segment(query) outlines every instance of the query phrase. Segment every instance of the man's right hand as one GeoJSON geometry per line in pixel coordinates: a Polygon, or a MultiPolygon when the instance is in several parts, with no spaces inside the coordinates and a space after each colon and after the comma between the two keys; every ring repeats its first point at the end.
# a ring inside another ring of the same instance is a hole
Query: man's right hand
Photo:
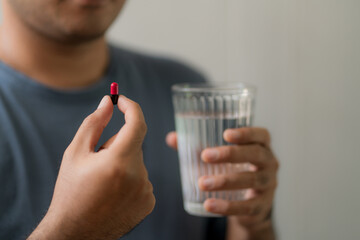
{"type": "Polygon", "coordinates": [[[111,119],[113,106],[109,96],[104,96],[97,110],[86,118],[83,122],[70,145],[65,151],[49,210],[39,225],[28,239],[117,239],[132,229],[153,210],[155,203],[152,185],[148,179],[148,175],[143,162],[142,145],[147,129],[143,114],[139,105],[123,96],[119,96],[118,107],[125,115],[125,124],[116,135],[110,139],[96,152],[95,147],[105,127],[111,119]]]}

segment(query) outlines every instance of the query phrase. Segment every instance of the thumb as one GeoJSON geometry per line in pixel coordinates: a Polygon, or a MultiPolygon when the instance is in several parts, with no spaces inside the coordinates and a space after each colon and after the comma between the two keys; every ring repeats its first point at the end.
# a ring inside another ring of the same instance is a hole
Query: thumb
{"type": "Polygon", "coordinates": [[[71,144],[81,148],[87,151],[94,152],[94,150],[104,129],[107,125],[111,118],[113,113],[113,105],[109,96],[104,96],[99,105],[96,111],[95,111],[87,117],[84,120],[78,130],[71,144]]]}

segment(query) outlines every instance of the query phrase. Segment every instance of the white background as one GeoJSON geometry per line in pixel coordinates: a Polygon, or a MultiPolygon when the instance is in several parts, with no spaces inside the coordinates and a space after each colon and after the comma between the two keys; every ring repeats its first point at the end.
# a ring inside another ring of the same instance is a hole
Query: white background
{"type": "Polygon", "coordinates": [[[275,209],[275,215],[279,238],[283,240],[351,240],[360,239],[360,228],[359,224],[360,212],[360,126],[360,0],[178,0],[129,0],[127,6],[109,34],[110,38],[117,42],[152,52],[170,55],[189,62],[207,74],[212,81],[244,81],[255,84],[259,87],[255,123],[268,128],[272,134],[274,150],[281,163],[275,209]]]}
{"type": "Polygon", "coordinates": [[[279,239],[284,240],[351,240],[360,239],[359,217],[360,213],[360,189],[359,185],[360,161],[360,99],[360,0],[172,0],[128,0],[128,4],[110,32],[109,38],[116,43],[151,52],[175,57],[186,61],[207,74],[212,81],[245,81],[258,86],[258,96],[255,123],[268,128],[272,134],[274,150],[280,161],[279,184],[275,204],[275,216],[279,239]]]}

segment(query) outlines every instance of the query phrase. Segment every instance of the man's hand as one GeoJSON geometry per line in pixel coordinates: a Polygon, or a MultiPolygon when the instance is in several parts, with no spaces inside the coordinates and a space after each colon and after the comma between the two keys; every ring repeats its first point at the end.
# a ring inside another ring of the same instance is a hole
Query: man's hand
{"type": "Polygon", "coordinates": [[[155,202],[152,185],[148,179],[148,175],[143,163],[142,144],[147,129],[142,111],[138,104],[120,95],[118,102],[118,107],[125,115],[125,124],[116,135],[109,139],[96,153],[95,148],[103,130],[110,120],[113,112],[113,104],[108,96],[104,96],[97,110],[84,120],[72,142],[65,151],[55,188],[51,204],[46,215],[29,239],[117,239],[132,229],[153,210],[155,202]]]}
{"type": "MultiPolygon", "coordinates": [[[[235,223],[240,228],[248,230],[246,234],[250,239],[255,239],[248,235],[255,234],[254,230],[257,229],[264,231],[264,226],[270,226],[269,221],[269,215],[273,204],[274,194],[277,184],[276,176],[279,165],[270,148],[270,136],[267,130],[262,128],[254,128],[246,127],[235,129],[229,129],[224,132],[223,136],[226,141],[236,145],[223,146],[205,149],[201,154],[202,160],[210,164],[227,163],[250,163],[252,168],[250,172],[231,173],[226,175],[208,176],[204,176],[199,179],[199,187],[205,191],[215,191],[245,189],[249,189],[247,195],[247,199],[243,201],[229,201],[217,199],[207,199],[204,204],[205,209],[211,212],[224,215],[229,216],[229,228],[233,229],[235,223]]],[[[176,149],[177,145],[176,137],[176,133],[172,132],[168,134],[166,141],[168,145],[176,149]]],[[[260,239],[273,239],[269,237],[263,237],[260,239]]],[[[228,232],[228,236],[232,234],[228,232]]]]}

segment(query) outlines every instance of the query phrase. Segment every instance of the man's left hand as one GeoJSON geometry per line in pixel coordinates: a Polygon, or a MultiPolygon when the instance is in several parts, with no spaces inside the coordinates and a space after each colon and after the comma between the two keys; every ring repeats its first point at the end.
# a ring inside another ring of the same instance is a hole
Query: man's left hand
{"type": "MultiPolygon", "coordinates": [[[[223,134],[224,140],[233,145],[222,146],[204,149],[201,155],[203,161],[213,164],[226,163],[251,163],[251,171],[239,172],[213,176],[204,176],[199,179],[199,187],[205,191],[213,191],[234,190],[247,189],[246,200],[240,201],[230,201],[212,198],[205,201],[204,206],[206,210],[210,212],[228,216],[236,216],[237,221],[241,226],[250,227],[261,223],[265,221],[269,218],[273,202],[275,190],[277,186],[277,179],[276,177],[279,164],[272,152],[270,145],[270,134],[265,128],[245,127],[244,128],[228,129],[223,134]]],[[[176,133],[171,131],[166,138],[168,145],[176,149],[177,148],[176,133]]]]}

